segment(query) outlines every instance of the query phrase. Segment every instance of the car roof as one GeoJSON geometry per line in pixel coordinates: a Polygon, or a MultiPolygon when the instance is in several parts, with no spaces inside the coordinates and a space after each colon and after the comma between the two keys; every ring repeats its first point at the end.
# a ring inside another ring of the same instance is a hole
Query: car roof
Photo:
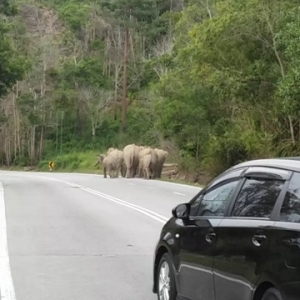
{"type": "Polygon", "coordinates": [[[234,166],[229,170],[232,170],[237,169],[243,167],[270,167],[288,170],[292,171],[296,171],[300,172],[300,156],[298,157],[287,157],[277,158],[261,159],[246,161],[234,166]]]}

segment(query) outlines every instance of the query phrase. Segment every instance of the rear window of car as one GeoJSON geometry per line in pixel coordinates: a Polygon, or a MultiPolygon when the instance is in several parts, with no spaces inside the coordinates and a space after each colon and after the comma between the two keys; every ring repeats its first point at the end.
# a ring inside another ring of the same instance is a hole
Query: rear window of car
{"type": "Polygon", "coordinates": [[[254,218],[269,218],[272,212],[277,199],[283,187],[284,181],[273,180],[257,179],[247,179],[244,184],[240,192],[236,201],[232,212],[232,216],[236,216],[254,218]]]}

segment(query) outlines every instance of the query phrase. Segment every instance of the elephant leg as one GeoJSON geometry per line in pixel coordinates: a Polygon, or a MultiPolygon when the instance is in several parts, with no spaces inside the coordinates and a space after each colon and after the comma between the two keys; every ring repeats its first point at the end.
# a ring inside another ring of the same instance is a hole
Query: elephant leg
{"type": "Polygon", "coordinates": [[[134,168],[134,172],[133,176],[134,178],[137,174],[138,177],[140,177],[142,176],[142,172],[140,175],[140,162],[137,160],[135,163],[134,168]]]}
{"type": "Polygon", "coordinates": [[[156,173],[155,171],[156,175],[154,175],[158,178],[160,178],[160,166],[158,165],[156,169],[156,173]]]}
{"type": "Polygon", "coordinates": [[[136,178],[135,177],[138,173],[138,167],[136,164],[132,166],[132,178],[136,178]]]}
{"type": "Polygon", "coordinates": [[[141,166],[141,164],[139,164],[137,173],[138,177],[141,177],[142,173],[141,166]]]}
{"type": "Polygon", "coordinates": [[[116,167],[117,168],[113,168],[112,172],[113,176],[113,178],[117,178],[118,176],[118,168],[116,167]]]}
{"type": "Polygon", "coordinates": [[[133,178],[137,175],[138,171],[136,166],[133,166],[132,169],[132,178],[133,178]]]}
{"type": "Polygon", "coordinates": [[[116,175],[115,173],[116,178],[118,178],[120,173],[121,166],[117,166],[116,171],[116,175]]]}
{"type": "Polygon", "coordinates": [[[121,174],[123,178],[124,176],[125,178],[126,174],[127,169],[125,164],[122,164],[121,169],[121,174]]]}
{"type": "Polygon", "coordinates": [[[155,178],[156,164],[152,164],[150,167],[150,172],[151,170],[150,176],[151,174],[151,179],[154,179],[155,178]]]}
{"type": "Polygon", "coordinates": [[[156,174],[157,178],[161,178],[161,176],[163,165],[160,164],[157,169],[157,176],[156,174]]]}
{"type": "Polygon", "coordinates": [[[150,169],[149,167],[145,168],[146,176],[145,180],[146,179],[150,179],[150,173],[151,175],[150,169]]]}
{"type": "Polygon", "coordinates": [[[152,170],[151,173],[150,179],[151,177],[151,179],[155,179],[155,174],[152,170]]]}
{"type": "Polygon", "coordinates": [[[127,178],[131,178],[131,168],[129,168],[127,167],[126,173],[125,177],[127,178]]]}
{"type": "Polygon", "coordinates": [[[110,178],[114,178],[113,169],[110,167],[109,166],[108,173],[110,178]]]}
{"type": "Polygon", "coordinates": [[[103,167],[104,177],[105,178],[107,178],[107,171],[106,167],[103,167]]]}
{"type": "Polygon", "coordinates": [[[141,178],[143,177],[143,168],[141,164],[139,164],[138,169],[138,177],[141,178]]]}
{"type": "Polygon", "coordinates": [[[161,178],[161,173],[159,172],[157,172],[156,178],[161,178]]]}
{"type": "Polygon", "coordinates": [[[112,170],[110,170],[109,174],[110,178],[114,178],[114,171],[112,170]]]}

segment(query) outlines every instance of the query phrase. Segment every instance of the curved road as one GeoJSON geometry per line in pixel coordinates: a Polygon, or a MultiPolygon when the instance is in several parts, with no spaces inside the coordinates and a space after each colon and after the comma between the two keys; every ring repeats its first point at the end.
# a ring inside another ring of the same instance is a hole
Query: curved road
{"type": "Polygon", "coordinates": [[[163,224],[171,215],[171,210],[176,204],[189,201],[201,188],[159,181],[138,179],[105,179],[99,175],[68,173],[46,173],[8,172],[0,171],[0,233],[0,280],[1,300],[142,300],[152,300],[156,299],[152,291],[152,264],[154,248],[163,224]]]}

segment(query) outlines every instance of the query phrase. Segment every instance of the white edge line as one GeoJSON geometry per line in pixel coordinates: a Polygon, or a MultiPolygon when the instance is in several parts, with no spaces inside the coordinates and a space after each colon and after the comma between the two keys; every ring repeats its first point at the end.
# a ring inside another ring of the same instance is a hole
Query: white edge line
{"type": "Polygon", "coordinates": [[[158,218],[153,215],[148,213],[145,211],[134,207],[130,205],[125,204],[118,201],[112,200],[114,199],[107,198],[103,196],[98,194],[99,193],[95,193],[92,191],[88,191],[90,190],[82,189],[92,194],[99,196],[108,200],[116,203],[120,205],[122,205],[126,207],[137,211],[157,221],[163,224],[166,222],[159,218],[158,218]]]}
{"type": "Polygon", "coordinates": [[[177,195],[185,196],[187,195],[179,192],[172,192],[177,195]]]}
{"type": "Polygon", "coordinates": [[[203,189],[203,188],[199,186],[199,187],[191,185],[186,184],[182,184],[174,182],[165,181],[161,180],[152,180],[159,183],[168,184],[179,186],[182,186],[187,188],[191,188],[199,190],[199,191],[203,189]]]}
{"type": "Polygon", "coordinates": [[[169,219],[159,214],[147,209],[137,205],[131,203],[106,194],[87,188],[83,188],[84,190],[89,191],[90,191],[99,195],[99,196],[107,198],[109,200],[113,200],[119,202],[123,204],[130,205],[128,206],[134,207],[152,214],[166,221],[169,219]]]}
{"type": "Polygon", "coordinates": [[[8,251],[7,238],[7,230],[5,210],[4,191],[2,183],[0,181],[0,290],[1,300],[16,300],[15,292],[13,282],[10,266],[8,251]]]}

